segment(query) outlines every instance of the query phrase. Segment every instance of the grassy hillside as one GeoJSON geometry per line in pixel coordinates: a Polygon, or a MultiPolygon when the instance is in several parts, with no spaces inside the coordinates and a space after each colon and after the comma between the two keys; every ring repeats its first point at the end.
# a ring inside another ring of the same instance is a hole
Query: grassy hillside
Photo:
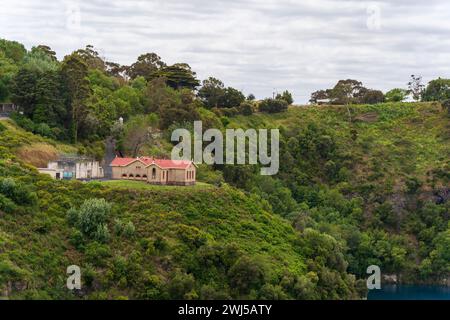
{"type": "Polygon", "coordinates": [[[450,144],[449,119],[439,104],[400,104],[354,106],[291,107],[287,112],[276,114],[258,114],[229,118],[228,128],[280,128],[282,135],[279,175],[272,177],[261,177],[255,168],[248,166],[225,166],[216,171],[202,167],[199,176],[222,187],[201,183],[194,187],[158,187],[123,181],[100,182],[54,181],[44,175],[38,175],[32,164],[42,157],[31,152],[31,161],[22,153],[27,147],[33,150],[74,151],[74,147],[60,144],[25,132],[9,122],[0,123],[0,295],[7,298],[178,299],[258,298],[293,299],[337,299],[356,298],[364,293],[363,286],[367,265],[378,264],[384,274],[397,274],[403,282],[442,282],[450,272],[450,204],[448,200],[450,144]],[[74,294],[65,289],[67,265],[81,266],[83,289],[74,294]]]}
{"type": "MultiPolygon", "coordinates": [[[[55,181],[44,175],[38,175],[34,168],[21,162],[15,155],[18,146],[10,144],[8,139],[1,139],[0,146],[2,151],[0,159],[0,297],[12,299],[32,298],[151,299],[275,298],[284,299],[356,298],[361,294],[356,288],[355,278],[345,273],[345,265],[339,244],[332,238],[312,229],[299,234],[285,219],[271,213],[269,205],[258,197],[224,185],[219,188],[203,184],[190,188],[174,188],[138,187],[114,182],[110,183],[66,181],[55,181]],[[66,268],[73,264],[81,266],[83,289],[74,295],[66,289],[66,268]],[[81,212],[90,212],[75,224],[72,217],[81,217],[81,212]],[[94,233],[87,232],[86,224],[95,227],[94,233]]],[[[25,145],[44,141],[27,133],[28,139],[20,139],[24,133],[8,123],[3,128],[3,133],[25,145]]]]}
{"type": "Polygon", "coordinates": [[[110,180],[102,182],[105,186],[108,186],[116,188],[125,189],[147,190],[160,191],[167,191],[182,192],[189,193],[194,190],[210,190],[214,188],[212,185],[202,182],[198,182],[194,185],[185,187],[186,186],[169,186],[171,185],[166,186],[146,184],[141,181],[119,180],[110,180]]]}
{"type": "Polygon", "coordinates": [[[426,178],[426,174],[430,169],[443,168],[449,168],[450,162],[450,129],[449,119],[439,103],[399,103],[395,104],[369,105],[358,105],[350,107],[350,117],[345,106],[337,106],[291,107],[288,112],[272,115],[259,113],[252,116],[239,116],[233,119],[229,127],[243,128],[274,127],[283,127],[289,130],[300,130],[312,123],[318,123],[328,129],[342,146],[355,156],[359,163],[360,175],[371,175],[377,159],[383,159],[382,168],[386,175],[393,175],[413,174],[420,178],[426,178]]]}
{"type": "Polygon", "coordinates": [[[35,135],[20,128],[12,120],[8,120],[0,120],[0,145],[2,153],[8,153],[14,155],[22,161],[37,167],[46,167],[48,162],[57,158],[59,153],[76,153],[78,149],[72,146],[56,142],[50,139],[35,135]]]}
{"type": "Polygon", "coordinates": [[[439,103],[397,103],[393,104],[342,106],[292,107],[286,112],[272,115],[259,113],[248,117],[241,116],[231,119],[229,127],[253,128],[257,127],[280,128],[282,133],[281,152],[281,171],[273,180],[267,179],[263,181],[250,173],[243,179],[237,179],[233,167],[225,171],[225,178],[238,186],[254,190],[271,201],[274,210],[289,219],[300,228],[313,226],[340,239],[346,248],[351,272],[363,277],[368,263],[381,265],[383,273],[395,273],[404,281],[412,282],[445,281],[450,273],[450,253],[446,248],[450,243],[448,223],[450,216],[449,192],[450,180],[450,119],[439,103]],[[276,197],[283,199],[284,206],[276,201],[276,197]]]}

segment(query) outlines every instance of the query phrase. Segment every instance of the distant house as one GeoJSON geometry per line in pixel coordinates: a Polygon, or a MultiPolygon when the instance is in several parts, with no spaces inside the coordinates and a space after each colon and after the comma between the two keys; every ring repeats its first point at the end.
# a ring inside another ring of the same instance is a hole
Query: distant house
{"type": "Polygon", "coordinates": [[[126,158],[116,157],[111,163],[113,179],[138,180],[152,184],[169,185],[194,185],[196,181],[196,165],[191,161],[177,160],[157,159],[149,157],[131,158],[126,158]]]}
{"type": "Polygon", "coordinates": [[[99,162],[88,158],[78,157],[63,157],[55,161],[49,162],[47,168],[38,168],[40,173],[47,174],[58,180],[65,179],[65,180],[74,179],[86,180],[91,179],[99,179],[104,177],[103,167],[102,169],[99,162]]]}

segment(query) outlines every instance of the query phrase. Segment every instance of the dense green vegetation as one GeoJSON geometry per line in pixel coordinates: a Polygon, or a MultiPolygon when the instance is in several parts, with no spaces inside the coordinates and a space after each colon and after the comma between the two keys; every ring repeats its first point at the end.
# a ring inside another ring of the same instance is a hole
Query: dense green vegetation
{"type": "Polygon", "coordinates": [[[280,157],[281,169],[279,174],[273,178],[260,176],[250,167],[231,166],[224,169],[225,180],[236,186],[253,191],[269,201],[274,211],[290,220],[297,229],[313,228],[329,234],[338,239],[345,248],[350,271],[360,277],[364,276],[366,267],[371,264],[378,264],[385,274],[397,274],[404,282],[437,282],[447,279],[450,266],[449,251],[443,247],[448,244],[450,209],[449,197],[450,173],[450,125],[448,116],[439,103],[399,103],[389,104],[337,107],[291,108],[288,112],[272,116],[259,114],[248,117],[238,116],[228,125],[234,127],[280,127],[283,137],[280,157]]]}
{"type": "Polygon", "coordinates": [[[44,175],[38,175],[35,169],[14,159],[13,154],[1,152],[0,171],[0,284],[2,295],[11,298],[128,298],[155,299],[236,298],[319,299],[357,298],[361,293],[356,288],[355,278],[345,272],[346,266],[339,243],[331,237],[312,229],[299,233],[284,219],[271,213],[269,204],[255,195],[249,195],[228,186],[214,187],[201,184],[194,188],[143,188],[130,185],[125,188],[119,183],[83,183],[75,181],[56,181],[44,175]],[[74,295],[65,288],[65,268],[72,264],[80,265],[83,273],[83,290],[74,295]]]}
{"type": "Polygon", "coordinates": [[[87,298],[192,299],[201,298],[348,299],[364,296],[364,279],[368,265],[379,265],[384,275],[395,273],[402,282],[435,283],[448,280],[450,272],[450,204],[449,200],[450,170],[450,104],[447,79],[437,79],[424,86],[420,76],[412,76],[407,89],[396,88],[386,93],[366,88],[357,80],[340,80],[332,89],[316,91],[310,99],[314,103],[328,98],[329,106],[292,106],[292,96],[288,91],[260,101],[211,77],[201,83],[187,64],[179,63],[169,66],[155,53],[142,54],[130,67],[102,60],[92,46],[74,52],[60,61],[48,46],[37,46],[28,51],[20,43],[0,40],[0,102],[11,101],[19,105],[22,113],[12,114],[12,120],[0,121],[0,295],[12,298],[87,298]],[[105,138],[116,138],[116,153],[134,157],[140,155],[168,157],[172,148],[170,133],[180,126],[191,130],[193,120],[203,120],[203,128],[279,128],[281,135],[280,172],[274,176],[261,176],[256,165],[200,165],[197,177],[201,182],[194,187],[156,187],[137,182],[121,181],[92,182],[56,181],[37,173],[35,169],[61,153],[87,154],[99,159],[104,156],[105,138]],[[82,267],[84,285],[82,292],[70,293],[65,287],[65,268],[73,263],[82,267]],[[408,97],[429,102],[402,103],[408,97]]]}

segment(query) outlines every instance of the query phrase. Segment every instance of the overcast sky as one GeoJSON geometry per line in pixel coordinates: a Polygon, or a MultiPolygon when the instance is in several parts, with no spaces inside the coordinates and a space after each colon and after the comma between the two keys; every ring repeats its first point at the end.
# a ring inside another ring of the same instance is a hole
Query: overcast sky
{"type": "Polygon", "coordinates": [[[154,52],[161,56],[166,63],[187,62],[196,72],[201,80],[213,75],[231,86],[243,90],[245,94],[253,93],[259,98],[271,96],[273,91],[291,90],[298,104],[306,102],[313,91],[330,87],[340,79],[353,78],[362,81],[367,87],[385,90],[395,87],[405,87],[411,74],[420,74],[428,81],[439,76],[450,77],[450,2],[445,0],[399,0],[367,1],[333,0],[139,0],[59,0],[53,1],[31,0],[0,0],[0,37],[21,42],[29,49],[34,45],[47,44],[55,50],[60,58],[76,49],[92,43],[105,59],[131,65],[141,53],[154,52]]]}

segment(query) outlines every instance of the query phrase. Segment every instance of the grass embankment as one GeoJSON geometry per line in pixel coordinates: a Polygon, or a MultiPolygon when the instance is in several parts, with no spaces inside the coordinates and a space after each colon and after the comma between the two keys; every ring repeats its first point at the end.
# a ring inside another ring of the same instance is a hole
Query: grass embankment
{"type": "Polygon", "coordinates": [[[363,167],[361,174],[370,174],[371,168],[375,165],[381,165],[383,170],[392,175],[413,174],[425,178],[428,170],[444,166],[450,162],[450,132],[449,121],[439,103],[398,103],[394,104],[368,105],[355,105],[350,107],[351,119],[345,106],[292,106],[287,112],[273,115],[260,113],[250,116],[240,116],[233,118],[229,127],[244,128],[284,127],[291,130],[299,130],[311,123],[317,123],[328,128],[338,140],[339,143],[360,160],[363,167]],[[351,136],[355,134],[356,140],[351,136]]]}
{"type": "MultiPolygon", "coordinates": [[[[364,278],[368,261],[381,267],[385,274],[398,274],[403,281],[414,283],[441,283],[448,279],[450,267],[448,248],[450,242],[449,231],[450,141],[450,123],[448,113],[439,103],[388,103],[376,105],[329,106],[291,106],[287,112],[272,115],[258,113],[248,117],[240,116],[230,119],[229,127],[242,128],[280,128],[282,133],[280,172],[275,178],[281,180],[283,186],[288,187],[293,199],[302,207],[298,210],[283,211],[283,206],[277,206],[281,214],[290,217],[294,222],[298,220],[300,227],[312,225],[340,239],[347,250],[350,271],[364,278]]],[[[249,185],[248,181],[235,180],[241,185],[249,185]]]]}
{"type": "Polygon", "coordinates": [[[11,123],[2,121],[0,164],[0,297],[12,299],[82,298],[103,299],[163,299],[294,298],[356,298],[355,279],[333,265],[328,267],[325,259],[315,260],[315,256],[328,256],[336,251],[331,240],[317,233],[310,233],[306,239],[284,219],[270,212],[270,207],[259,198],[228,186],[216,187],[202,183],[189,187],[153,186],[137,181],[116,181],[83,183],[78,181],[56,181],[45,175],[39,175],[35,168],[21,161],[17,152],[22,148],[40,142],[60,150],[67,147],[20,130],[11,123]],[[113,206],[106,216],[106,232],[101,240],[89,237],[69,222],[68,213],[71,208],[80,208],[88,199],[104,199],[113,206]],[[74,264],[81,267],[83,290],[76,295],[66,289],[66,268],[74,264]],[[328,254],[316,250],[315,241],[329,242],[328,254]],[[326,278],[336,282],[334,286],[325,286],[321,281],[326,278]]]}
{"type": "Polygon", "coordinates": [[[7,119],[0,120],[1,129],[0,140],[0,147],[4,147],[3,152],[11,153],[25,163],[38,167],[46,167],[49,161],[57,159],[59,154],[64,153],[77,153],[77,148],[70,145],[59,143],[53,140],[36,135],[26,131],[19,127],[11,120],[7,119]]]}
{"type": "Polygon", "coordinates": [[[185,186],[171,186],[155,185],[149,184],[144,181],[120,180],[111,180],[107,181],[103,181],[102,184],[109,187],[114,188],[118,188],[136,190],[143,190],[164,191],[168,191],[172,192],[173,191],[190,192],[196,190],[210,190],[216,187],[209,184],[201,182],[197,182],[195,185],[185,186]]]}

